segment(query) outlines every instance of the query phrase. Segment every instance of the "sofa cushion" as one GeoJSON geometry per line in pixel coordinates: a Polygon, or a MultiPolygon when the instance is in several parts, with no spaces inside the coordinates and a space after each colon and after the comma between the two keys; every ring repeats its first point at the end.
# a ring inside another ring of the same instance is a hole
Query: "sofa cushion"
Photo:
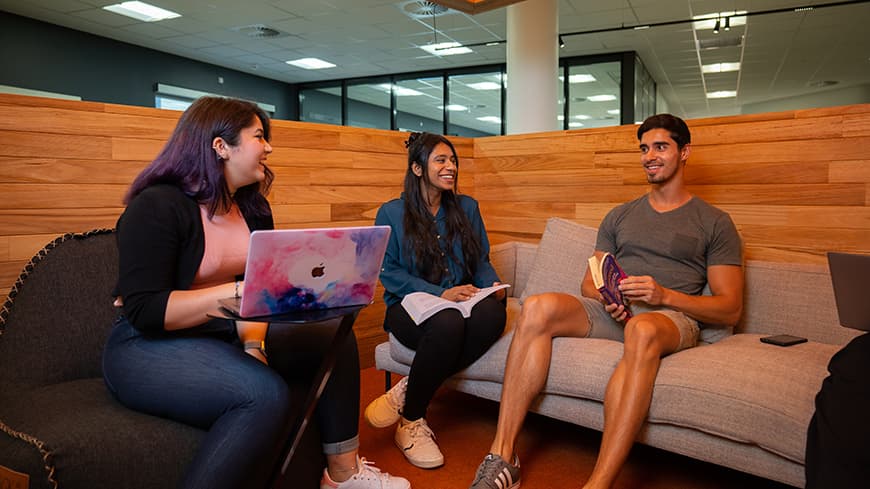
{"type": "Polygon", "coordinates": [[[813,342],[787,347],[780,347],[759,342],[761,335],[738,334],[711,345],[685,350],[664,359],[657,377],[649,416],[650,422],[670,424],[695,429],[743,443],[754,445],[803,464],[807,425],[813,413],[815,396],[827,374],[826,365],[839,346],[813,342]]]}
{"type": "MultiPolygon", "coordinates": [[[[177,486],[187,465],[193,458],[204,432],[189,426],[127,409],[110,396],[101,378],[90,378],[56,384],[28,391],[17,396],[6,396],[2,422],[16,432],[25,433],[44,443],[51,453],[60,487],[102,489],[125,487],[141,489],[177,486]]],[[[44,474],[39,450],[21,440],[0,432],[0,451],[4,465],[17,470],[27,469],[30,474],[44,474]]],[[[35,475],[31,477],[31,488],[49,487],[45,478],[35,475]]]]}
{"type": "Polygon", "coordinates": [[[587,258],[593,254],[598,230],[560,218],[549,218],[536,252],[532,268],[529,274],[526,286],[520,298],[522,303],[529,296],[547,292],[562,292],[579,297],[581,283],[587,267],[587,258]]]}

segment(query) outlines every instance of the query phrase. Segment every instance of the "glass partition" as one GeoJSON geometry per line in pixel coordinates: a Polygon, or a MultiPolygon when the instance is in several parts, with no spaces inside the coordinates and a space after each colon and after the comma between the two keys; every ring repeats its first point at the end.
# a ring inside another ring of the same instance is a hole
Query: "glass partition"
{"type": "Polygon", "coordinates": [[[468,137],[490,136],[502,134],[503,130],[502,117],[503,76],[500,70],[486,73],[462,74],[448,76],[448,85],[449,89],[447,110],[448,124],[447,134],[468,137]]]}
{"type": "Polygon", "coordinates": [[[299,117],[301,121],[323,123],[338,125],[342,125],[341,94],[341,85],[324,87],[303,89],[299,90],[299,117]]]}
{"type": "Polygon", "coordinates": [[[385,79],[356,84],[347,84],[347,120],[344,125],[369,128],[391,129],[391,87],[389,79],[385,79]]]}
{"type": "Polygon", "coordinates": [[[441,134],[444,128],[443,121],[443,111],[444,87],[443,76],[433,76],[398,80],[393,86],[396,98],[396,126],[398,130],[409,131],[424,131],[441,134]]]}

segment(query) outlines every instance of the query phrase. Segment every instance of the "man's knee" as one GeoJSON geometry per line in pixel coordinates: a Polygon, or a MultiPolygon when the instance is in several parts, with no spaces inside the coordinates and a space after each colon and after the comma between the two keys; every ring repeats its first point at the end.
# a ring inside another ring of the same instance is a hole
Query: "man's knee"
{"type": "Polygon", "coordinates": [[[674,350],[679,344],[679,332],[674,326],[673,331],[666,330],[666,326],[659,323],[647,316],[641,315],[631,319],[626,323],[624,344],[625,354],[637,355],[642,357],[657,358],[661,357],[665,352],[674,350]],[[666,334],[673,332],[673,335],[666,334]],[[676,344],[670,346],[672,342],[676,344]]]}
{"type": "Polygon", "coordinates": [[[539,294],[528,297],[524,302],[516,328],[516,335],[531,336],[547,335],[552,336],[551,329],[555,303],[555,297],[551,294],[539,294]]]}

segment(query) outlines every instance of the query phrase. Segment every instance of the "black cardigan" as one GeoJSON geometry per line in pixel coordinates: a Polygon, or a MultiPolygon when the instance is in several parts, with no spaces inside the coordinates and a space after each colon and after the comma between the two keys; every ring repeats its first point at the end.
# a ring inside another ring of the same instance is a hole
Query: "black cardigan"
{"type": "MultiPolygon", "coordinates": [[[[117,223],[117,231],[120,260],[116,293],[123,298],[125,315],[132,325],[143,332],[156,333],[164,331],[165,312],[170,292],[174,290],[186,290],[190,288],[204,255],[205,240],[200,211],[198,203],[179,188],[171,185],[155,185],[145,189],[131,201],[117,223]]],[[[265,216],[244,216],[250,231],[275,228],[270,214],[265,216]]]]}

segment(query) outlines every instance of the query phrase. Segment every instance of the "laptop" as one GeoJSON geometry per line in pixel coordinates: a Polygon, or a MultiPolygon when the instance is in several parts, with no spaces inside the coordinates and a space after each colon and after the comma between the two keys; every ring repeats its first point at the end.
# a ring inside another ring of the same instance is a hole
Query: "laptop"
{"type": "Polygon", "coordinates": [[[306,312],[351,306],[367,305],[372,303],[390,232],[390,226],[352,227],[279,230],[258,230],[251,234],[245,270],[245,281],[240,299],[231,298],[218,301],[230,314],[242,318],[254,318],[299,312],[306,312]]]}
{"type": "Polygon", "coordinates": [[[870,275],[870,255],[830,252],[827,255],[839,320],[842,326],[859,330],[870,331],[870,297],[865,288],[867,279],[870,275]]]}

